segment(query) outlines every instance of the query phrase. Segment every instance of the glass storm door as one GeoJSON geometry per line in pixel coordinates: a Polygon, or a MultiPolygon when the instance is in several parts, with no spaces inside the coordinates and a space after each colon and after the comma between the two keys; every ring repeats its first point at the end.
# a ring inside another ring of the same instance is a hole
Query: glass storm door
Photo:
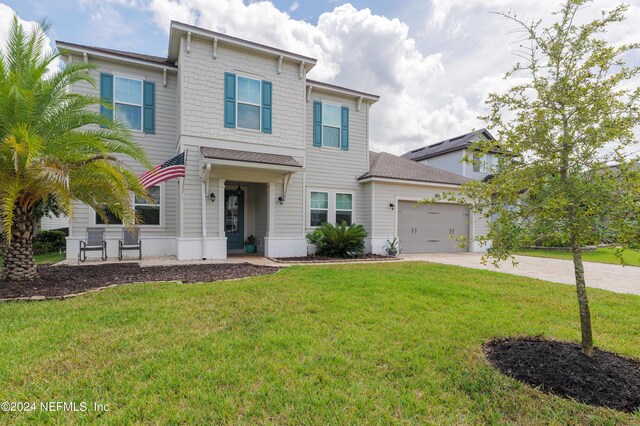
{"type": "Polygon", "coordinates": [[[242,249],[244,241],[244,192],[241,191],[235,190],[225,190],[225,235],[227,239],[227,249],[242,249]]]}

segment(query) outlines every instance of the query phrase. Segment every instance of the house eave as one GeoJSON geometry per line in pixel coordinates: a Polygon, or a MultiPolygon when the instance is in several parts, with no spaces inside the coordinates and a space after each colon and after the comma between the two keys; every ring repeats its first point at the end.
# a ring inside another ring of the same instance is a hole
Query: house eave
{"type": "Polygon", "coordinates": [[[434,187],[434,186],[446,188],[459,189],[461,184],[442,183],[438,182],[424,181],[411,180],[407,179],[394,178],[371,176],[363,178],[359,178],[358,181],[362,183],[376,182],[402,184],[406,184],[424,186],[434,187]]]}
{"type": "Polygon", "coordinates": [[[192,34],[211,39],[219,43],[225,43],[246,48],[268,54],[277,58],[282,57],[297,63],[304,63],[307,72],[315,66],[317,60],[313,58],[246,40],[191,25],[176,21],[171,21],[170,30],[168,52],[168,57],[170,61],[177,61],[180,47],[179,43],[180,37],[184,34],[192,34]]]}
{"type": "Polygon", "coordinates": [[[132,58],[127,56],[113,53],[109,53],[87,47],[80,47],[61,41],[56,41],[56,46],[61,49],[71,52],[90,55],[91,56],[130,63],[170,71],[177,72],[177,67],[173,65],[166,65],[148,60],[132,58]]]}
{"type": "Polygon", "coordinates": [[[307,80],[307,87],[316,88],[327,91],[332,92],[338,93],[352,97],[361,98],[366,99],[371,104],[376,102],[379,100],[380,96],[367,93],[331,84],[308,79],[307,80]]]}

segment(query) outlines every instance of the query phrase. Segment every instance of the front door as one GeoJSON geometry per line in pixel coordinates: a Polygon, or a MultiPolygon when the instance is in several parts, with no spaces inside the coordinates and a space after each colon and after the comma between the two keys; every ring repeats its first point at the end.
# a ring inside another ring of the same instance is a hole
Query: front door
{"type": "Polygon", "coordinates": [[[231,190],[225,190],[225,235],[227,239],[227,250],[241,249],[243,248],[244,238],[244,191],[235,189],[231,190]]]}

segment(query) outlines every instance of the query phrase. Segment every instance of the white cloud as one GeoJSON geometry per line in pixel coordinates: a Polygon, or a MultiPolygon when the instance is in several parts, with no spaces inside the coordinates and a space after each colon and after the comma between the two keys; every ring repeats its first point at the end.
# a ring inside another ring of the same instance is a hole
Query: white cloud
{"type": "MultiPolygon", "coordinates": [[[[557,0],[540,0],[533,2],[514,0],[418,0],[414,9],[422,13],[421,24],[412,16],[413,29],[403,21],[373,14],[369,9],[357,9],[350,4],[340,5],[320,16],[316,24],[294,19],[268,1],[218,0],[139,0],[110,0],[119,4],[132,4],[151,13],[156,24],[167,33],[172,19],[318,58],[318,63],[309,77],[381,95],[381,100],[371,109],[370,140],[374,149],[399,153],[483,126],[475,117],[486,108],[483,102],[489,92],[504,90],[518,81],[503,80],[503,75],[517,59],[513,53],[519,46],[513,43],[518,35],[513,33],[515,26],[489,11],[517,11],[519,16],[552,18],[550,12],[557,8],[557,0]]],[[[640,40],[640,5],[633,5],[627,13],[628,20],[612,28],[606,37],[617,42],[640,40]]],[[[611,7],[609,0],[596,0],[585,12],[593,18],[603,9],[611,7]]],[[[288,10],[293,12],[296,0],[288,10]]]]}
{"type": "MultiPolygon", "coordinates": [[[[0,50],[4,50],[6,46],[14,16],[17,15],[15,11],[7,5],[0,3],[0,50]]],[[[31,33],[38,27],[38,23],[34,21],[27,21],[23,20],[18,17],[19,22],[27,32],[31,33]]],[[[47,54],[53,52],[53,48],[50,37],[46,37],[47,47],[44,53],[47,54]]],[[[57,69],[60,63],[60,60],[55,60],[50,65],[47,72],[50,73],[57,69]]]]}
{"type": "Polygon", "coordinates": [[[294,1],[290,6],[289,8],[289,12],[295,12],[299,7],[300,6],[298,1],[294,1]]]}

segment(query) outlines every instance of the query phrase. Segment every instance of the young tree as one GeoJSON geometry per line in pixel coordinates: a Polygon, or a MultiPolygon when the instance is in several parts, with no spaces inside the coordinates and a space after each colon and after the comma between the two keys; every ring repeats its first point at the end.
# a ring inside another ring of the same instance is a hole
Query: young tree
{"type": "Polygon", "coordinates": [[[638,67],[627,66],[623,61],[625,53],[638,48],[640,44],[610,45],[602,37],[608,26],[624,19],[625,4],[604,12],[597,20],[579,25],[576,21],[589,0],[567,0],[554,15],[558,21],[543,29],[541,21],[528,22],[511,13],[501,14],[519,27],[524,35],[521,60],[505,78],[518,74],[526,82],[514,86],[504,94],[491,94],[487,100],[491,111],[482,118],[498,133],[498,142],[478,141],[473,148],[476,153],[503,152],[490,180],[465,184],[462,196],[476,213],[485,216],[489,223],[489,234],[475,238],[483,244],[492,239],[493,245],[488,256],[496,263],[507,259],[517,250],[537,244],[540,238],[555,237],[569,242],[572,252],[582,334],[582,350],[588,356],[592,356],[593,342],[581,247],[592,242],[610,241],[619,246],[618,254],[622,257],[622,250],[640,241],[640,172],[632,166],[637,160],[624,155],[635,142],[633,129],[640,124],[640,90],[637,86],[638,67]]]}
{"type": "Polygon", "coordinates": [[[118,216],[130,222],[134,214],[130,201],[131,192],[148,198],[135,174],[126,168],[113,154],[122,154],[149,166],[144,151],[132,141],[127,130],[120,125],[102,117],[97,110],[88,108],[100,103],[100,98],[69,93],[67,89],[70,84],[82,81],[93,83],[88,71],[93,68],[90,64],[73,63],[46,76],[48,68],[61,53],[46,53],[46,32],[49,26],[45,21],[29,35],[14,17],[6,47],[0,54],[0,215],[5,242],[4,257],[4,277],[11,280],[29,279],[37,276],[32,247],[36,210],[48,199],[53,199],[63,213],[72,216],[73,202],[78,201],[90,205],[103,215],[105,206],[118,216]]]}

